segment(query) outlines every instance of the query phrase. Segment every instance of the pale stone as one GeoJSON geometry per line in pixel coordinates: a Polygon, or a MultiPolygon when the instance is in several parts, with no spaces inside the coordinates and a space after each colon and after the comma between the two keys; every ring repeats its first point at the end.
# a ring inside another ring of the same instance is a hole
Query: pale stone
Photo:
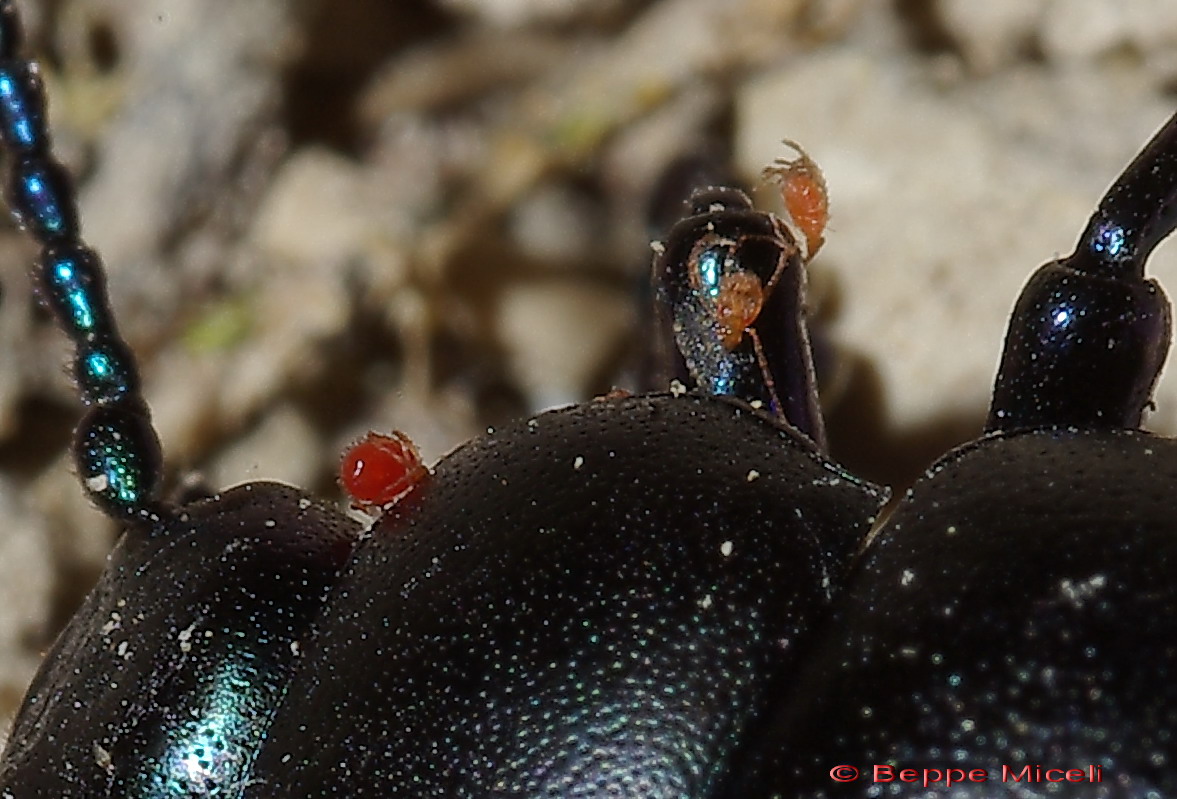
{"type": "Polygon", "coordinates": [[[504,293],[498,307],[498,334],[509,355],[509,366],[534,410],[579,401],[590,387],[588,382],[604,367],[604,360],[618,345],[632,321],[633,299],[619,292],[579,281],[550,280],[511,286],[504,293]],[[567,335],[555,334],[551,331],[575,331],[567,335]]]}

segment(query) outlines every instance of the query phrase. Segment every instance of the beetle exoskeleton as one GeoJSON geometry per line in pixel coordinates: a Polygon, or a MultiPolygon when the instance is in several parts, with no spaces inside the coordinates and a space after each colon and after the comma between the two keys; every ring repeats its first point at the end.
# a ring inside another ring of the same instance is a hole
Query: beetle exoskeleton
{"type": "Polygon", "coordinates": [[[835,593],[848,558],[877,510],[882,496],[822,459],[795,433],[734,402],[688,395],[655,395],[594,402],[512,425],[464,446],[438,464],[432,477],[394,506],[375,526],[327,601],[321,626],[289,690],[316,713],[279,713],[253,777],[286,788],[265,795],[394,795],[399,791],[418,796],[710,796],[717,790],[764,705],[786,690],[805,636],[835,593]]]}
{"type": "Polygon", "coordinates": [[[762,760],[743,775],[749,790],[784,796],[951,796],[1038,795],[1064,782],[1067,796],[1163,796],[1177,792],[1170,742],[1177,733],[1177,696],[1170,679],[1177,667],[1177,501],[1177,442],[1138,429],[1170,343],[1170,305],[1158,285],[1143,275],[1147,255],[1177,224],[1177,122],[1173,116],[1108,191],[1070,256],[1042,266],[1026,285],[1011,318],[985,436],[945,456],[918,482],[860,556],[834,613],[806,660],[793,702],[781,703],[768,729],[762,760]],[[930,787],[899,778],[902,769],[937,774],[930,787]],[[842,782],[830,773],[841,764],[859,769],[860,778],[842,782]],[[951,768],[958,784],[946,785],[951,768]]]}
{"type": "Polygon", "coordinates": [[[52,650],[26,698],[0,768],[0,795],[7,797],[188,796],[712,796],[722,788],[758,720],[789,686],[807,637],[827,611],[852,555],[886,499],[886,492],[854,478],[825,458],[803,318],[804,261],[789,231],[733,190],[695,196],[695,212],[676,228],[658,274],[678,321],[674,342],[698,392],[612,397],[505,427],[460,448],[407,490],[369,531],[290,486],[255,482],[182,506],[159,497],[159,451],[133,361],[107,307],[101,262],[80,242],[72,187],[51,154],[36,71],[18,57],[19,28],[11,2],[0,2],[0,68],[25,77],[7,84],[0,131],[15,160],[12,201],[43,248],[40,276],[49,304],[77,347],[78,383],[89,408],[74,447],[84,485],[99,506],[128,525],[101,581],[52,650]],[[772,310],[771,336],[757,322],[772,310]]]}
{"type": "Polygon", "coordinates": [[[20,33],[12,0],[0,0],[0,136],[12,162],[9,200],[43,249],[37,272],[44,299],[75,346],[78,390],[88,407],[73,446],[82,484],[97,505],[127,526],[100,583],[54,646],[28,693],[0,765],[0,797],[309,796],[784,797],[840,794],[1023,795],[1045,770],[1092,770],[1081,791],[1088,796],[1177,794],[1167,747],[1177,729],[1177,699],[1166,679],[1177,665],[1171,484],[1177,476],[1177,444],[1138,430],[1170,340],[1170,309],[1159,287],[1142,273],[1149,252],[1177,223],[1177,116],[1164,127],[1107,194],[1070,257],[1041,268],[1014,309],[985,437],[942,458],[881,529],[870,532],[887,492],[857,479],[827,458],[804,317],[805,263],[820,245],[826,210],[822,176],[807,157],[785,164],[791,224],[754,210],[742,191],[716,186],[695,192],[654,265],[667,372],[683,382],[668,393],[611,396],[502,427],[459,448],[427,475],[406,446],[395,451],[392,492],[364,491],[355,498],[387,509],[369,529],[293,487],[258,481],[183,505],[161,497],[161,455],[134,361],[108,307],[101,260],[81,241],[72,187],[51,151],[37,69],[19,55],[20,33]],[[988,778],[915,786],[887,771],[914,767],[979,772],[988,778]]]}
{"type": "Polygon", "coordinates": [[[294,488],[275,483],[251,483],[177,509],[174,516],[156,524],[129,528],[113,551],[102,579],[51,649],[24,702],[0,768],[0,795],[11,797],[179,796],[238,791],[246,785],[270,719],[283,697],[329,589],[357,540],[360,526],[294,488]]]}

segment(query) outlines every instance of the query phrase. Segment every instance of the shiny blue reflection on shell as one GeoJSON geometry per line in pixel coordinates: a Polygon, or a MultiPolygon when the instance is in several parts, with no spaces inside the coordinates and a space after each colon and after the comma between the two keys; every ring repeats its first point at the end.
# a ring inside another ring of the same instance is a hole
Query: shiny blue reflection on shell
{"type": "Polygon", "coordinates": [[[735,355],[729,358],[718,360],[714,365],[714,370],[710,378],[706,383],[711,393],[723,396],[734,394],[736,389],[736,368],[735,355]]]}
{"type": "Polygon", "coordinates": [[[721,274],[724,258],[724,249],[709,249],[700,254],[698,261],[698,267],[703,290],[710,298],[718,298],[720,291],[720,284],[721,274]]]}
{"type": "Polygon", "coordinates": [[[107,353],[101,352],[91,352],[85,356],[85,367],[88,374],[98,380],[105,382],[114,374],[114,368],[110,358],[107,353]]]}
{"type": "Polygon", "coordinates": [[[193,796],[218,796],[244,784],[255,755],[263,740],[272,691],[257,686],[268,686],[272,681],[259,678],[258,669],[247,662],[252,658],[239,657],[221,665],[207,682],[204,694],[178,725],[168,731],[164,751],[140,773],[133,795],[147,799],[168,799],[193,796]]]}
{"type": "Polygon", "coordinates": [[[62,234],[66,228],[66,220],[59,204],[59,199],[54,192],[51,182],[42,168],[36,168],[20,177],[28,211],[34,216],[38,225],[50,234],[62,234]]]}
{"type": "Polygon", "coordinates": [[[12,141],[25,149],[30,149],[36,144],[37,138],[36,131],[30,119],[25,96],[19,84],[8,70],[0,70],[0,106],[10,123],[9,131],[12,141]]]}
{"type": "Polygon", "coordinates": [[[116,339],[108,337],[89,343],[79,356],[78,384],[86,404],[98,403],[107,404],[118,401],[136,392],[134,368],[127,353],[116,339]]]}
{"type": "Polygon", "coordinates": [[[1091,246],[1095,252],[1112,259],[1117,259],[1126,255],[1127,245],[1127,234],[1123,226],[1110,222],[1103,222],[1097,230],[1091,246]]]}
{"type": "Polygon", "coordinates": [[[65,299],[73,325],[79,332],[88,332],[94,329],[95,316],[89,292],[82,282],[77,265],[72,259],[63,259],[53,264],[50,272],[52,283],[65,299]]]}
{"type": "Polygon", "coordinates": [[[117,431],[106,429],[107,435],[91,451],[92,472],[85,477],[91,488],[98,490],[124,505],[131,505],[142,501],[145,489],[139,467],[137,453],[128,449],[128,444],[117,431]]]}
{"type": "Polygon", "coordinates": [[[1075,308],[1075,298],[1064,293],[1060,293],[1050,298],[1050,303],[1044,310],[1042,317],[1043,326],[1041,332],[1043,342],[1054,342],[1049,346],[1060,347],[1069,341],[1074,332],[1073,328],[1080,312],[1075,308]]]}

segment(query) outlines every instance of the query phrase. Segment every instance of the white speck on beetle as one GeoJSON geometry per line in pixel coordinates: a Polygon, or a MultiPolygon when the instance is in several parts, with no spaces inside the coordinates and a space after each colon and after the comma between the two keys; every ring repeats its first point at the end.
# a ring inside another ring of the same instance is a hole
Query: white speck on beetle
{"type": "Polygon", "coordinates": [[[650,248],[655,254],[659,255],[663,255],[666,249],[664,243],[660,241],[655,240],[650,242],[650,248]]]}
{"type": "Polygon", "coordinates": [[[1096,574],[1084,580],[1073,581],[1065,578],[1059,581],[1059,591],[1062,598],[1078,609],[1089,599],[1098,593],[1108,583],[1105,574],[1096,574]]]}
{"type": "Polygon", "coordinates": [[[905,568],[901,574],[900,583],[901,586],[909,586],[914,582],[916,574],[913,570],[905,568]]]}
{"type": "Polygon", "coordinates": [[[721,554],[725,557],[730,557],[734,549],[734,545],[731,539],[723,542],[720,546],[720,550],[721,554]]]}
{"type": "Polygon", "coordinates": [[[190,653],[192,646],[191,639],[194,632],[195,622],[177,634],[177,638],[181,651],[185,653],[190,653]]]}
{"type": "Polygon", "coordinates": [[[105,771],[109,772],[113,772],[114,768],[111,753],[96,742],[92,745],[96,764],[105,771]]]}
{"type": "Polygon", "coordinates": [[[117,612],[112,612],[108,620],[100,629],[100,635],[104,636],[109,636],[110,633],[121,627],[121,614],[117,612]]]}
{"type": "Polygon", "coordinates": [[[276,527],[276,521],[273,519],[268,519],[264,522],[264,526],[271,529],[276,527]]]}
{"type": "Polygon", "coordinates": [[[304,497],[299,499],[298,506],[300,510],[305,510],[313,504],[309,498],[304,497]]]}
{"type": "Polygon", "coordinates": [[[748,482],[752,482],[756,480],[760,477],[760,473],[755,469],[750,469],[747,474],[746,478],[748,482]]]}
{"type": "Polygon", "coordinates": [[[579,455],[574,458],[573,465],[574,470],[580,470],[584,464],[584,457],[579,455]]]}
{"type": "Polygon", "coordinates": [[[293,656],[298,657],[300,654],[300,644],[297,640],[290,642],[290,648],[293,656]]]}
{"type": "Polygon", "coordinates": [[[703,609],[707,609],[712,606],[713,602],[711,595],[707,593],[699,602],[699,606],[703,609]]]}
{"type": "Polygon", "coordinates": [[[109,486],[109,480],[106,474],[99,474],[86,479],[85,483],[88,489],[92,492],[98,493],[105,492],[109,486]]]}
{"type": "Polygon", "coordinates": [[[669,390],[672,395],[676,397],[684,395],[687,391],[685,385],[677,379],[672,379],[669,385],[669,390]]]}
{"type": "Polygon", "coordinates": [[[764,404],[762,400],[758,399],[754,399],[749,403],[752,408],[758,410],[762,409],[764,404]]]}

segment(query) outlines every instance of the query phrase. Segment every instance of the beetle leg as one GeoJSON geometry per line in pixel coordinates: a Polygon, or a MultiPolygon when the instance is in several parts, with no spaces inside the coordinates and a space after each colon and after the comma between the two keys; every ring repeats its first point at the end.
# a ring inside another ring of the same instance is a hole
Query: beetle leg
{"type": "Polygon", "coordinates": [[[1025,286],[1011,317],[986,428],[990,431],[1046,426],[1138,428],[1170,346],[1171,307],[1159,284],[1144,277],[1144,263],[1154,247],[1177,226],[1177,114],[1164,125],[1106,193],[1086,227],[1073,254],[1040,267],[1025,286]]]}

